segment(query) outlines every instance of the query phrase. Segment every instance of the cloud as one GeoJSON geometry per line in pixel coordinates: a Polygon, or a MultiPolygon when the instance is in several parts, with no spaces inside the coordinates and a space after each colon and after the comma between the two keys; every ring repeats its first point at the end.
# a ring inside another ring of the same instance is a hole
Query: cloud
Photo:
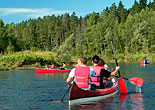
{"type": "Polygon", "coordinates": [[[60,11],[49,9],[51,8],[40,8],[36,9],[26,8],[0,8],[0,16],[7,16],[11,15],[20,14],[24,15],[26,17],[42,17],[48,15],[52,15],[52,14],[56,15],[60,15],[66,13],[71,13],[71,11],[64,10],[60,11]]]}

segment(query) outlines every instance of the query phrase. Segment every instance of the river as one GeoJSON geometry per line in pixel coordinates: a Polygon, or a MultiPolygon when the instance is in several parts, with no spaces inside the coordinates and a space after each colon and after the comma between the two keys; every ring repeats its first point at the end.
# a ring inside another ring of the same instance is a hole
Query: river
{"type": "MultiPolygon", "coordinates": [[[[68,106],[68,92],[64,100],[64,102],[56,101],[61,99],[66,91],[68,87],[65,81],[69,73],[41,74],[43,75],[36,74],[34,69],[28,70],[18,70],[0,71],[0,110],[55,110],[153,110],[155,106],[154,100],[155,98],[155,64],[151,64],[146,66],[140,66],[140,64],[136,64],[135,63],[131,64],[119,64],[121,68],[120,70],[122,78],[123,77],[129,78],[136,77],[143,78],[144,82],[141,88],[138,88],[132,84],[127,80],[123,80],[126,82],[128,93],[126,94],[120,94],[119,90],[118,92],[115,96],[104,99],[92,104],[92,103],[84,105],[68,106]]],[[[111,68],[113,68],[115,64],[110,64],[111,68]]]]}

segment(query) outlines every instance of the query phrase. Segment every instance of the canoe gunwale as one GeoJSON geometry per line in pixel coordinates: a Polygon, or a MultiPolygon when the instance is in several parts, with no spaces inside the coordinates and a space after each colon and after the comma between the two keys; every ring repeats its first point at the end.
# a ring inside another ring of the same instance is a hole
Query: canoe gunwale
{"type": "Polygon", "coordinates": [[[46,73],[44,74],[51,73],[59,73],[70,72],[72,70],[56,70],[52,69],[54,70],[50,69],[47,69],[35,68],[35,72],[38,74],[42,74],[46,73]]]}

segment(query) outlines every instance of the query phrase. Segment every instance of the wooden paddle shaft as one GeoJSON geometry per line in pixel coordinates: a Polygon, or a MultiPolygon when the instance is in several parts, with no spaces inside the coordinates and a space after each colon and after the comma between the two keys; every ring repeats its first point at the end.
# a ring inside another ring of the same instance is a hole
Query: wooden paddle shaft
{"type": "Polygon", "coordinates": [[[72,86],[69,86],[66,92],[62,98],[61,99],[62,102],[64,98],[68,92],[71,87],[72,86]]]}

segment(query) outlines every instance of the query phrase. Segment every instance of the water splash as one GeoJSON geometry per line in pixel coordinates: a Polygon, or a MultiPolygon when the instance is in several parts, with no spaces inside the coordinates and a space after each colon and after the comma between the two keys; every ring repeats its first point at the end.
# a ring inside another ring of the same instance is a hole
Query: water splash
{"type": "Polygon", "coordinates": [[[142,86],[136,86],[136,92],[142,93],[140,92],[142,92],[141,87],[142,86]]]}

